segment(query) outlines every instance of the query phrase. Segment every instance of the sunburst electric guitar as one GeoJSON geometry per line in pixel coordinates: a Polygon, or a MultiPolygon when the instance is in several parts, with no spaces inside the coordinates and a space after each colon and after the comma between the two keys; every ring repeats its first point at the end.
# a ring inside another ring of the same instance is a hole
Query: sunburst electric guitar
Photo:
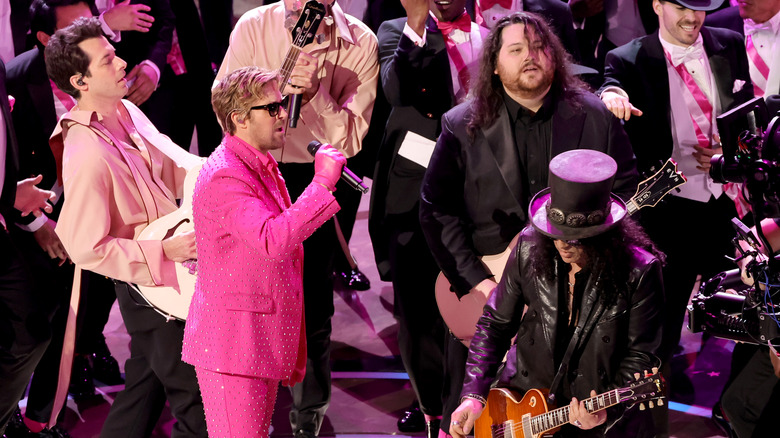
{"type": "MultiPolygon", "coordinates": [[[[490,296],[477,292],[470,292],[459,299],[451,289],[451,285],[442,272],[436,280],[435,289],[436,301],[443,319],[454,336],[468,346],[476,330],[476,325],[483,312],[483,308],[490,296]]],[[[670,158],[659,171],[638,184],[637,193],[626,203],[628,214],[632,214],[644,207],[655,206],[667,193],[686,182],[684,175],[677,170],[675,162],[670,158]]],[[[499,254],[483,256],[481,260],[489,272],[494,275],[496,281],[500,281],[503,271],[511,253],[517,242],[518,236],[514,237],[505,251],[499,254]]]]}
{"type": "MultiPolygon", "coordinates": [[[[553,435],[560,427],[569,422],[569,405],[551,411],[547,402],[548,391],[536,389],[529,390],[518,402],[518,394],[506,388],[492,388],[488,394],[486,406],[481,415],[475,422],[474,431],[475,438],[534,438],[553,435]]],[[[626,386],[583,400],[587,410],[591,413],[600,411],[620,403],[639,404],[639,409],[645,409],[645,401],[651,409],[656,404],[663,405],[664,381],[655,368],[652,374],[641,379],[639,374],[634,375],[637,380],[626,386]]]]}

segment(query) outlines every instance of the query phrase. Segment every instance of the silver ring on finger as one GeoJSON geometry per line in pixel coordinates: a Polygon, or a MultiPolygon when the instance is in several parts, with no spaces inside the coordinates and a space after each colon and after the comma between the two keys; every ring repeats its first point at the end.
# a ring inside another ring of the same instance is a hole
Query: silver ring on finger
{"type": "Polygon", "coordinates": [[[575,420],[572,424],[577,427],[580,428],[582,428],[582,424],[579,420],[575,420]]]}
{"type": "Polygon", "coordinates": [[[459,421],[455,420],[454,419],[451,423],[451,425],[458,425],[460,424],[459,421]]]}

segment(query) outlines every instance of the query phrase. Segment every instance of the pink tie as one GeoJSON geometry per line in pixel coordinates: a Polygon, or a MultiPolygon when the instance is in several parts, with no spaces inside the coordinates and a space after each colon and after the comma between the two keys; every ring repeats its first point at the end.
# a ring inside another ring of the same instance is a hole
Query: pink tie
{"type": "Polygon", "coordinates": [[[670,53],[665,52],[667,59],[683,80],[686,86],[693,96],[697,104],[698,108],[690,108],[691,112],[691,117],[694,127],[699,145],[704,148],[711,148],[711,124],[713,109],[712,105],[688,71],[682,61],[676,67],[672,62],[670,53]],[[699,111],[709,123],[702,127],[697,122],[694,113],[699,111]]]}
{"type": "MultiPolygon", "coordinates": [[[[748,55],[758,71],[762,75],[765,80],[767,80],[769,76],[769,67],[757,51],[752,40],[752,35],[746,35],[746,50],[748,55]]],[[[754,83],[754,91],[756,97],[764,97],[764,91],[754,83]]]]}
{"type": "Polygon", "coordinates": [[[459,82],[462,88],[467,94],[469,89],[470,77],[469,71],[463,58],[459,51],[456,43],[449,36],[454,30],[458,29],[466,33],[470,33],[471,27],[471,18],[465,10],[462,15],[455,20],[451,22],[435,20],[438,28],[442,33],[446,44],[448,56],[452,61],[457,70],[459,82]]]}
{"type": "Polygon", "coordinates": [[[174,72],[176,76],[183,74],[187,72],[186,66],[182,55],[177,33],[174,29],[171,50],[167,56],[167,62],[171,67],[174,72]]]}

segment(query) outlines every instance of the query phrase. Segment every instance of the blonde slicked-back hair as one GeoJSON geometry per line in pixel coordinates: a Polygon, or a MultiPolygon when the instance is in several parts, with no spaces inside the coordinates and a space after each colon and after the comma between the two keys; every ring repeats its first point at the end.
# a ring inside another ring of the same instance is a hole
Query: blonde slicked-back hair
{"type": "Polygon", "coordinates": [[[273,91],[270,87],[279,81],[280,77],[278,72],[254,66],[248,66],[235,70],[222,79],[212,90],[212,96],[211,100],[213,109],[224,132],[231,135],[235,135],[236,127],[231,118],[233,113],[237,113],[240,119],[246,119],[255,100],[267,97],[273,91]]]}

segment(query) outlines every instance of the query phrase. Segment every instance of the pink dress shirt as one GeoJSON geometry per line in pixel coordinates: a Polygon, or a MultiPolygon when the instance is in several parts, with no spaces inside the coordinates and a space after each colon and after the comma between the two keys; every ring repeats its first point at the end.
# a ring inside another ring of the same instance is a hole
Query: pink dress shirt
{"type": "Polygon", "coordinates": [[[101,124],[102,116],[94,112],[80,110],[76,107],[62,117],[50,141],[64,188],[65,200],[56,229],[57,233],[73,262],[80,267],[119,280],[147,286],[178,286],[173,262],[164,256],[161,241],[140,241],[135,239],[150,222],[177,209],[176,199],[181,197],[182,184],[188,168],[201,159],[186,153],[156,129],[144,114],[131,102],[122,100],[138,133],[133,138],[134,145],[120,144],[122,152],[109,138],[101,124]],[[181,158],[175,161],[160,150],[172,151],[181,158]],[[145,205],[142,190],[153,200],[153,205],[145,205]],[[132,172],[124,157],[129,157],[136,172],[132,172]]]}
{"type": "Polygon", "coordinates": [[[306,361],[305,332],[303,325],[302,242],[340,209],[333,195],[320,184],[311,183],[293,205],[274,160],[269,154],[261,153],[236,137],[228,136],[210,156],[200,172],[193,197],[193,213],[199,260],[196,287],[185,328],[183,360],[199,368],[217,372],[280,380],[287,384],[294,384],[302,379],[306,361]]]}

